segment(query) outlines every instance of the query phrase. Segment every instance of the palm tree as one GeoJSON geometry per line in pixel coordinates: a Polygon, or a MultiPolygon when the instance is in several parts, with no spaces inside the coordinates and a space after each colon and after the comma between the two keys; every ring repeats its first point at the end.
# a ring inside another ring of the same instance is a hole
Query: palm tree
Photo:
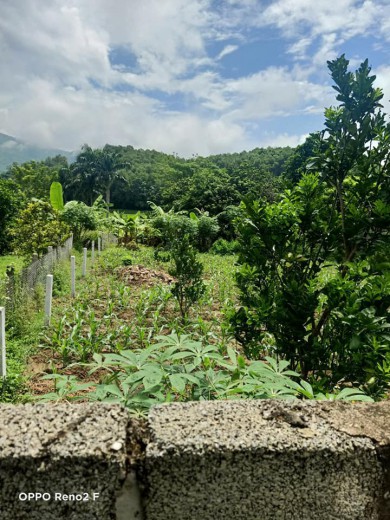
{"type": "Polygon", "coordinates": [[[99,150],[93,150],[88,144],[84,144],[74,163],[68,168],[63,168],[60,173],[60,179],[63,184],[66,191],[67,192],[72,194],[71,198],[75,198],[84,202],[91,206],[96,198],[99,194],[98,183],[98,177],[96,165],[99,150]]]}
{"type": "Polygon", "coordinates": [[[101,150],[97,150],[96,166],[97,172],[97,181],[104,191],[105,195],[105,199],[108,209],[110,204],[111,194],[111,190],[113,183],[117,180],[127,181],[120,173],[120,171],[130,164],[120,160],[120,155],[117,151],[111,150],[106,146],[101,150]]]}

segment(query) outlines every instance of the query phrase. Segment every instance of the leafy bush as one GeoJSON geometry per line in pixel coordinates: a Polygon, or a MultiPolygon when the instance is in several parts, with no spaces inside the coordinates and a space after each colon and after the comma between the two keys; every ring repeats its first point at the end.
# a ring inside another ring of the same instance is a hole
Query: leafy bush
{"type": "Polygon", "coordinates": [[[70,201],[65,205],[60,217],[62,222],[66,223],[70,228],[73,233],[75,242],[79,243],[84,237],[85,232],[92,230],[96,230],[97,226],[97,218],[96,213],[93,208],[86,205],[85,203],[77,201],[70,201]]]}
{"type": "Polygon", "coordinates": [[[23,256],[29,257],[34,253],[41,255],[47,252],[48,246],[56,246],[61,244],[70,233],[69,227],[65,223],[60,221],[56,212],[52,207],[50,203],[37,200],[29,203],[25,209],[20,213],[12,228],[13,242],[14,251],[23,256]]]}
{"type": "Polygon", "coordinates": [[[331,386],[342,380],[367,384],[374,377],[376,392],[380,386],[384,391],[389,381],[390,337],[388,333],[390,297],[389,272],[384,259],[390,224],[388,168],[390,128],[380,110],[381,90],[373,87],[375,77],[369,76],[370,70],[366,60],[354,74],[347,72],[348,61],[343,57],[328,63],[341,106],[326,110],[326,129],[321,136],[320,154],[312,159],[312,167],[321,173],[305,174],[292,190],[285,190],[278,202],[268,204],[266,200],[247,201],[242,206],[243,213],[237,220],[240,249],[239,261],[241,266],[237,276],[241,305],[232,319],[236,337],[242,343],[247,354],[256,358],[261,354],[261,343],[266,334],[274,335],[277,353],[290,361],[293,369],[298,369],[303,376],[326,380],[331,386]]]}
{"type": "Polygon", "coordinates": [[[197,247],[201,252],[205,252],[209,250],[217,235],[219,231],[219,226],[217,220],[213,217],[209,217],[207,213],[204,212],[198,217],[192,212],[189,217],[197,223],[197,247]]]}
{"type": "Polygon", "coordinates": [[[185,335],[157,336],[158,343],[144,349],[124,350],[117,354],[94,354],[89,373],[104,370],[108,373],[104,383],[100,384],[79,382],[75,376],[52,374],[43,378],[55,380],[56,390],[39,398],[45,400],[57,400],[61,399],[74,400],[87,399],[122,404],[130,409],[133,413],[142,414],[146,413],[152,405],[164,402],[227,399],[257,399],[272,398],[295,399],[300,397],[311,399],[340,399],[352,401],[373,401],[357,389],[347,388],[336,394],[315,393],[310,384],[302,380],[298,382],[300,375],[288,369],[288,362],[267,357],[266,361],[253,361],[248,363],[229,346],[226,357],[221,354],[216,345],[205,345],[185,335]]]}
{"type": "Polygon", "coordinates": [[[196,251],[190,242],[187,234],[174,239],[170,248],[171,258],[175,265],[168,272],[177,279],[172,289],[172,294],[177,298],[182,318],[184,319],[188,314],[190,308],[203,294],[205,290],[205,286],[202,280],[203,266],[197,259],[196,251]]]}
{"type": "Polygon", "coordinates": [[[215,241],[210,250],[210,253],[224,256],[225,255],[232,255],[238,252],[239,248],[239,244],[237,240],[228,241],[222,238],[219,238],[219,239],[215,241]]]}
{"type": "Polygon", "coordinates": [[[11,250],[12,236],[11,230],[12,224],[18,214],[23,208],[25,202],[25,198],[18,185],[14,181],[0,179],[0,256],[11,250]]]}

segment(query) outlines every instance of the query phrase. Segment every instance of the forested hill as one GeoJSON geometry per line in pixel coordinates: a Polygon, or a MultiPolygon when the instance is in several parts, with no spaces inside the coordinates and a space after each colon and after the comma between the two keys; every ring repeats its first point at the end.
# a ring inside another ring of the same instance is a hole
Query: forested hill
{"type": "Polygon", "coordinates": [[[281,177],[287,161],[294,152],[294,148],[257,148],[251,151],[216,155],[205,157],[195,156],[190,159],[185,159],[153,150],[136,149],[131,146],[119,146],[107,145],[102,149],[93,149],[85,144],[74,161],[70,164],[66,157],[60,155],[41,161],[31,161],[9,167],[4,174],[20,184],[25,193],[48,199],[50,183],[54,180],[59,180],[63,186],[66,200],[79,200],[91,205],[100,194],[118,209],[149,209],[148,201],[152,201],[166,209],[173,207],[177,210],[203,209],[212,214],[218,214],[228,206],[238,204],[244,196],[264,196],[273,201],[276,193],[280,191],[281,177]]]}
{"type": "Polygon", "coordinates": [[[125,165],[122,173],[127,182],[114,182],[111,199],[115,206],[122,208],[144,209],[148,207],[147,201],[151,200],[167,208],[174,206],[178,209],[192,209],[196,207],[205,209],[212,213],[218,213],[228,205],[239,203],[244,195],[252,194],[255,196],[264,195],[272,199],[280,183],[279,177],[283,171],[286,162],[295,150],[289,147],[280,148],[257,148],[252,151],[192,158],[187,160],[150,150],[137,150],[130,146],[122,147],[107,146],[106,149],[116,154],[125,165]]]}

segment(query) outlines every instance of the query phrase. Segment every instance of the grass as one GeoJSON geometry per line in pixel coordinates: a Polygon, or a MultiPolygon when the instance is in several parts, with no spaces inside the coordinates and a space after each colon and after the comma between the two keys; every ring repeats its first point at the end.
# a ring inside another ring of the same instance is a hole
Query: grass
{"type": "MultiPolygon", "coordinates": [[[[7,306],[6,324],[7,379],[0,383],[0,402],[26,402],[32,398],[26,381],[47,367],[28,362],[39,352],[38,347],[42,341],[42,331],[44,331],[44,288],[39,284],[33,292],[23,290],[16,293],[16,301],[14,307],[7,306]]],[[[54,284],[53,288],[54,302],[70,293],[70,261],[63,261],[54,268],[54,284]]],[[[81,278],[81,261],[82,255],[77,252],[73,252],[76,257],[77,275],[81,278]]],[[[5,259],[20,259],[12,255],[5,257],[0,257],[3,261],[1,265],[10,265],[5,259]]],[[[22,260],[19,264],[21,269],[22,260]]]]}

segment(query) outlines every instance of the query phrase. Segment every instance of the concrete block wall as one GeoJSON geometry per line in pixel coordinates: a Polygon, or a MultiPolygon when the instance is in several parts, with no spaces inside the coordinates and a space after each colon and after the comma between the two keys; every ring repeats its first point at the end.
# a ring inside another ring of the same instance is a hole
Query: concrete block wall
{"type": "Polygon", "coordinates": [[[147,421],[136,420],[119,406],[98,404],[0,406],[0,519],[134,520],[241,520],[295,519],[304,520],[390,520],[390,401],[372,404],[354,404],[338,402],[324,402],[263,400],[259,401],[222,401],[161,405],[152,409],[147,421]]]}

